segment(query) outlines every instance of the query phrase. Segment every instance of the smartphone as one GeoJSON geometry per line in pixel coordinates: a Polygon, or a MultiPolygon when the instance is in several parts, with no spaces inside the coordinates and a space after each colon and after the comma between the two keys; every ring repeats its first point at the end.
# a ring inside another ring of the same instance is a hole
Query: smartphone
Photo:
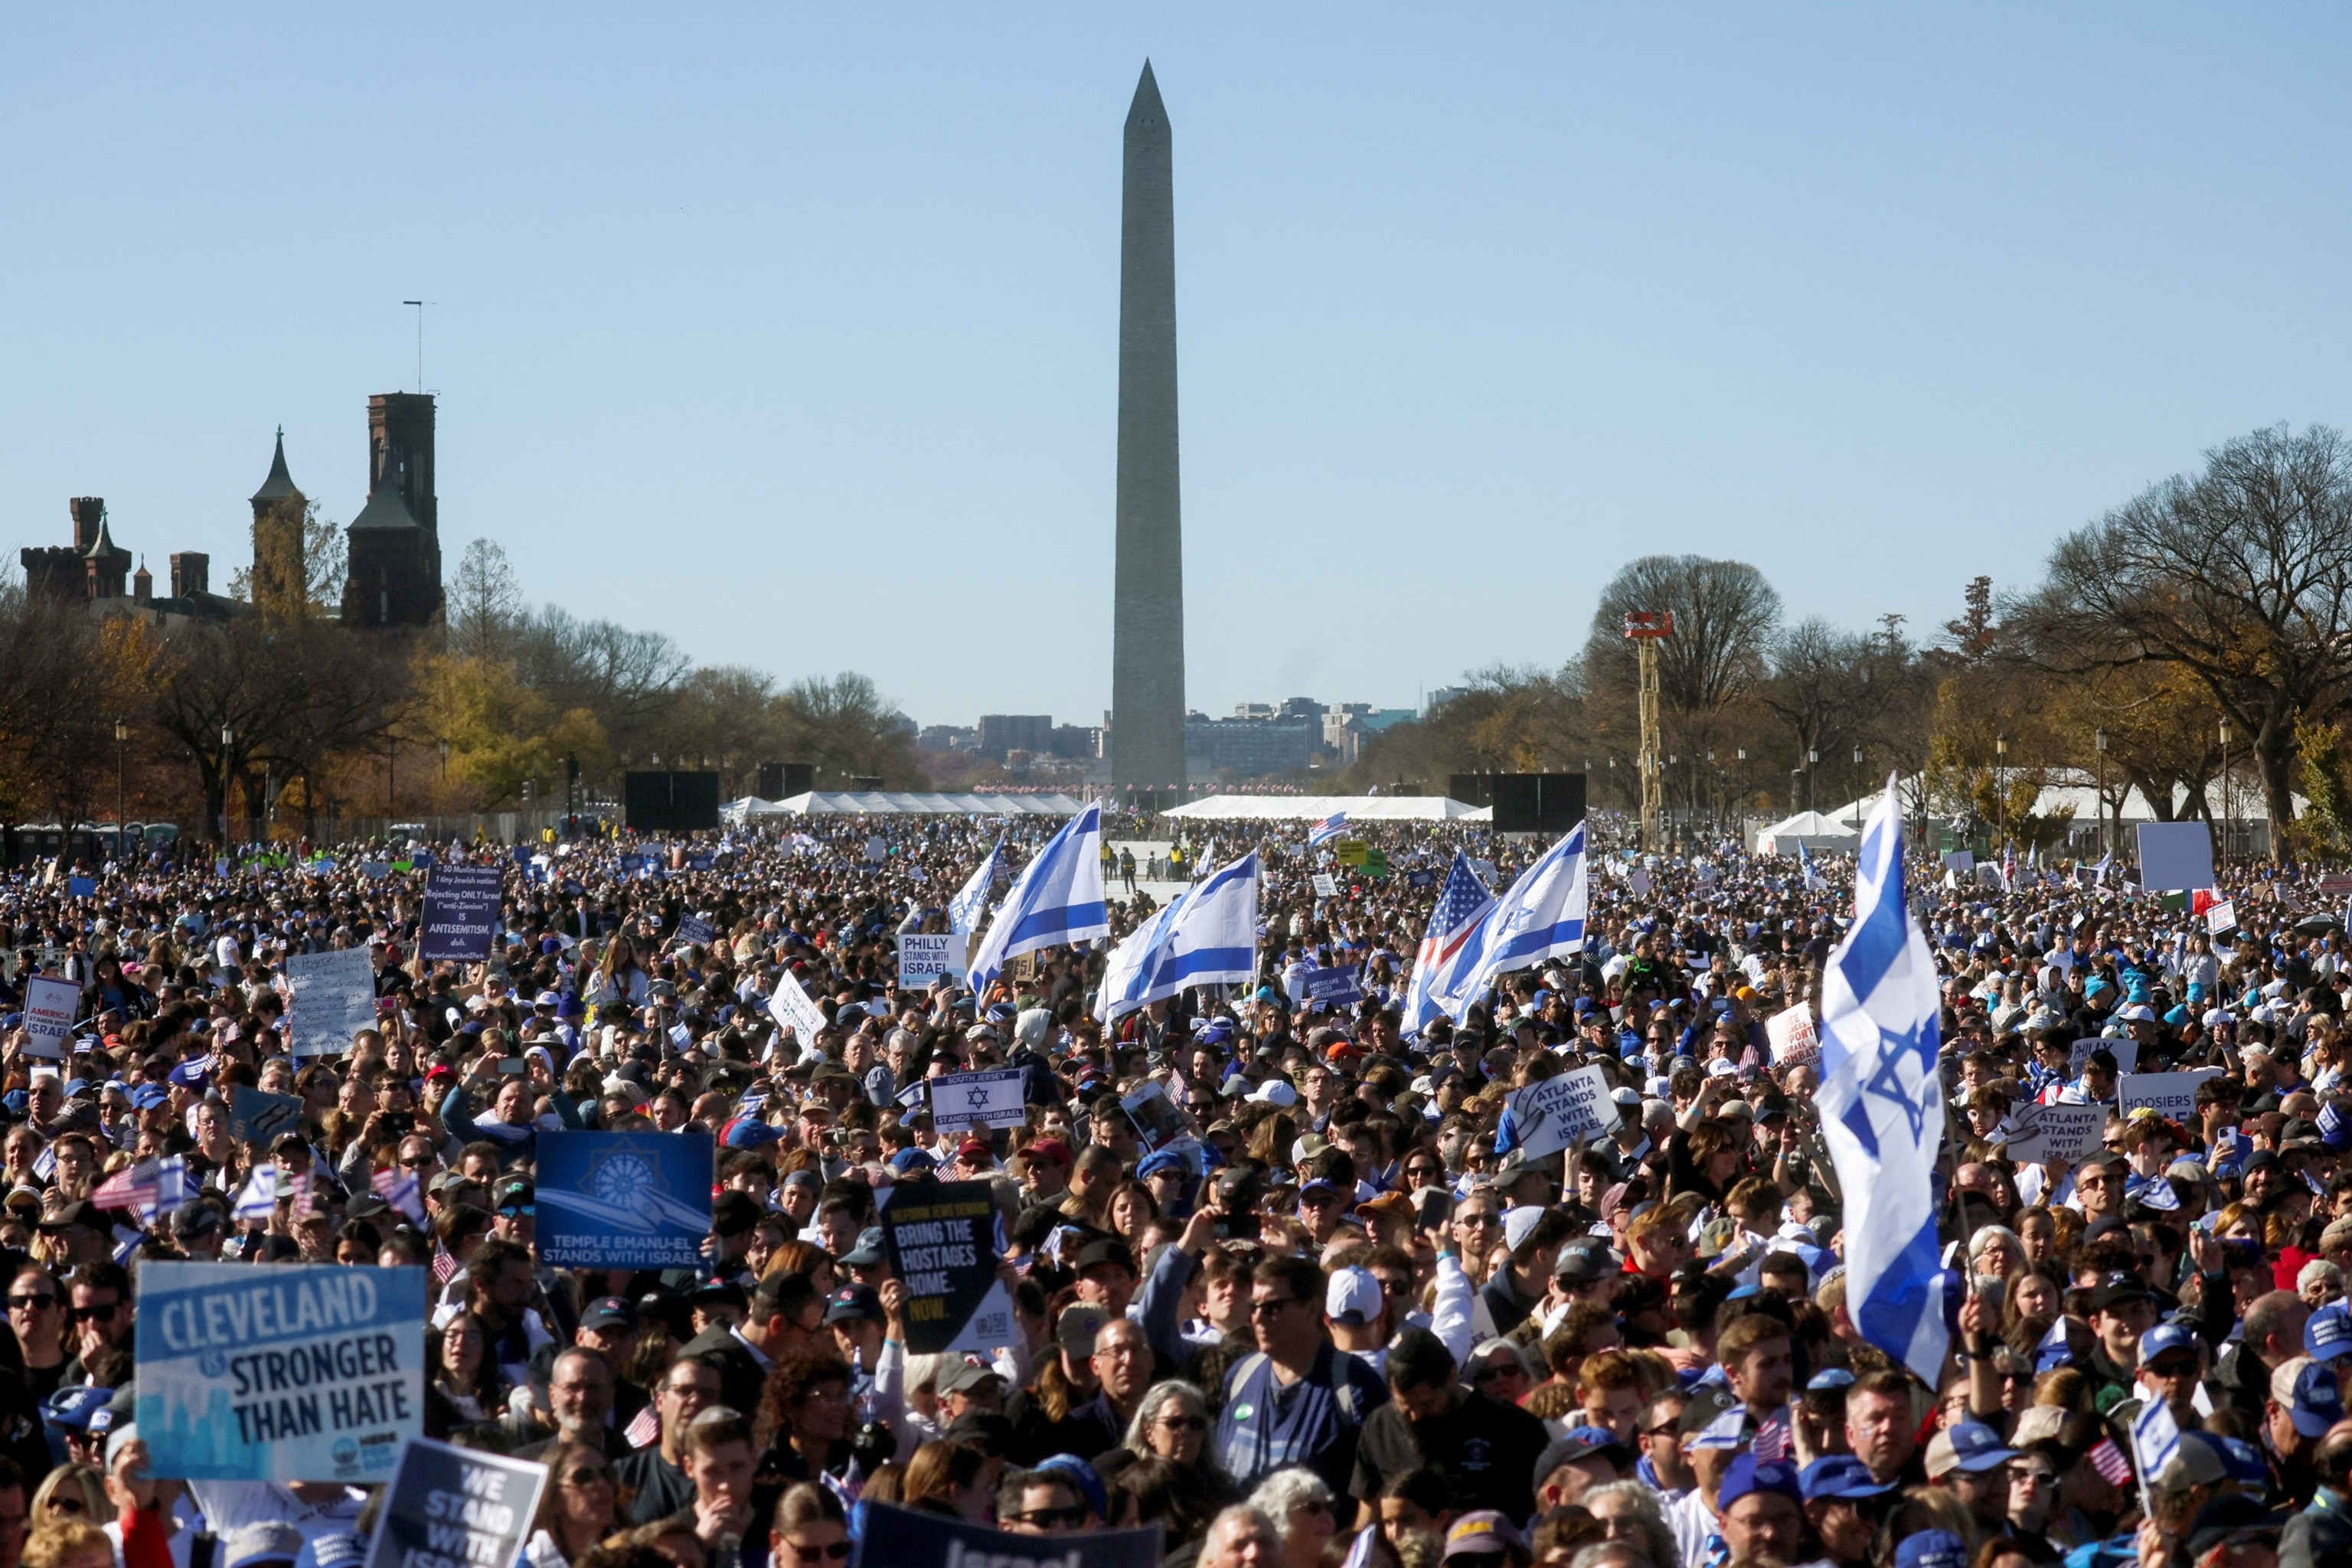
{"type": "Polygon", "coordinates": [[[414,1114],[408,1111],[392,1111],[385,1114],[384,1125],[397,1136],[405,1137],[414,1127],[414,1114]]]}
{"type": "Polygon", "coordinates": [[[526,1065],[523,1059],[519,1058],[500,1058],[499,1067],[501,1074],[505,1076],[521,1076],[526,1070],[526,1065]]]}

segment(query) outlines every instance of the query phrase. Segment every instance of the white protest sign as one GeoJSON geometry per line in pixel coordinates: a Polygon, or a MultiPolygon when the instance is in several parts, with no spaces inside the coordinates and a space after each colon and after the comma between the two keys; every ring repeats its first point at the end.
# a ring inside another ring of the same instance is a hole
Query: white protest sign
{"type": "Polygon", "coordinates": [[[285,964],[291,998],[290,1016],[293,1053],[296,1057],[340,1054],[349,1049],[357,1032],[375,1026],[375,978],[369,951],[363,947],[316,953],[289,955],[285,964]]]}
{"type": "Polygon", "coordinates": [[[898,935],[898,984],[903,989],[923,989],[941,976],[959,977],[965,972],[964,962],[967,939],[952,932],[934,933],[909,933],[898,935]]]}
{"type": "Polygon", "coordinates": [[[2160,891],[2187,891],[2211,888],[2214,884],[2211,829],[2201,821],[2165,823],[2145,823],[2136,826],[2141,872],[2141,887],[2160,891]]]}
{"type": "Polygon", "coordinates": [[[1335,898],[1339,894],[1336,878],[1328,873],[1315,873],[1311,879],[1312,888],[1317,896],[1322,898],[1335,898]]]}
{"type": "Polygon", "coordinates": [[[2017,1130],[2006,1145],[2007,1157],[2020,1163],[2063,1162],[2073,1164],[2103,1147],[2105,1123],[2111,1112],[2105,1105],[2029,1104],[2018,1107],[2013,1119],[2017,1130]]]}
{"type": "Polygon", "coordinates": [[[996,1128],[1022,1126],[1026,1119],[1022,1069],[1018,1068],[934,1076],[927,1080],[934,1127],[942,1132],[979,1126],[996,1128]]]}
{"type": "Polygon", "coordinates": [[[1770,1043],[1772,1060],[1776,1068],[1810,1064],[1819,1060],[1820,1050],[1817,1032],[1809,1004],[1784,1009],[1767,1021],[1766,1029],[1770,1043]]]}
{"type": "Polygon", "coordinates": [[[1593,1139],[1615,1130],[1621,1119],[1609,1085],[1599,1066],[1589,1066],[1528,1085],[1506,1099],[1514,1131],[1514,1145],[1530,1162],[1566,1148],[1573,1142],[1593,1139]]]}
{"type": "Polygon", "coordinates": [[[2115,1058],[2117,1074],[2122,1075],[2135,1072],[2138,1041],[2123,1037],[2086,1037],[2074,1042],[2070,1056],[2069,1072],[2077,1076],[2083,1072],[2094,1052],[2104,1047],[2115,1058]]]}
{"type": "Polygon", "coordinates": [[[2223,900],[2210,907],[2205,913],[2209,932],[2217,935],[2235,929],[2237,923],[2232,901],[2223,900]]]}
{"type": "Polygon", "coordinates": [[[887,843],[883,837],[877,836],[867,838],[865,847],[865,859],[871,864],[882,864],[887,859],[887,843]]]}
{"type": "Polygon", "coordinates": [[[2193,1117],[2197,1085],[2208,1079],[2221,1076],[2221,1069],[2211,1068],[2173,1072],[2128,1074],[2118,1079],[2118,1110],[2127,1118],[2138,1107],[2149,1107],[2168,1120],[2188,1120],[2193,1117]]]}
{"type": "Polygon", "coordinates": [[[814,1048],[816,1037],[826,1026],[824,1016],[790,972],[779,973],[775,988],[769,1004],[769,1011],[778,1023],[793,1030],[798,1043],[804,1048],[814,1048]]]}
{"type": "Polygon", "coordinates": [[[27,1056],[62,1060],[68,1058],[72,1029],[79,1013],[80,987],[68,981],[36,975],[26,981],[24,1026],[28,1037],[23,1049],[27,1056]]]}
{"type": "Polygon", "coordinates": [[[1629,888],[1636,898],[1645,898],[1649,896],[1654,885],[1654,879],[1647,870],[1636,868],[1629,872],[1626,879],[1629,888]]]}

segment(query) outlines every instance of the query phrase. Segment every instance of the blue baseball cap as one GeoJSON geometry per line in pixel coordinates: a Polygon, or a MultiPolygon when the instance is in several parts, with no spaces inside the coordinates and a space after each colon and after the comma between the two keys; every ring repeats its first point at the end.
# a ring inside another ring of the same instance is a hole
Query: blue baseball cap
{"type": "Polygon", "coordinates": [[[1801,1505],[1804,1497],[1795,1467],[1782,1460],[1759,1462],[1752,1451],[1742,1451],[1730,1461],[1719,1485],[1717,1513],[1727,1513],[1734,1503],[1748,1495],[1769,1492],[1781,1495],[1801,1505]]]}
{"type": "Polygon", "coordinates": [[[1805,1385],[1805,1391],[1810,1393],[1831,1392],[1850,1387],[1857,1381],[1855,1376],[1848,1368],[1832,1367],[1815,1373],[1805,1385]]]}
{"type": "Polygon", "coordinates": [[[2305,1352],[2315,1363],[2330,1363],[2352,1352],[2352,1313],[2341,1303],[2335,1303],[2311,1314],[2303,1337],[2305,1352]]]}
{"type": "Polygon", "coordinates": [[[910,1146],[893,1154],[888,1163],[889,1167],[895,1173],[903,1175],[918,1170],[928,1171],[935,1168],[936,1162],[925,1151],[910,1146]]]}
{"type": "Polygon", "coordinates": [[[756,1150],[782,1138],[781,1131],[753,1116],[741,1116],[728,1126],[723,1141],[725,1146],[731,1149],[756,1150]]]}
{"type": "MultiPolygon", "coordinates": [[[[2139,1360],[2143,1366],[2169,1352],[2185,1351],[2196,1355],[2201,1352],[2200,1342],[2190,1331],[2176,1322],[2166,1321],[2158,1323],[2143,1335],[2139,1344],[2139,1360]]],[[[2352,1338],[2352,1329],[2347,1329],[2347,1338],[2352,1338]]],[[[2347,1343],[2347,1349],[2352,1349],[2352,1343],[2347,1343]]]]}
{"type": "Polygon", "coordinates": [[[2243,1485],[2258,1489],[2267,1488],[2270,1481],[2270,1469],[2266,1458],[2250,1443],[2239,1438],[2205,1434],[2207,1440],[2220,1447],[2231,1479],[2243,1485]]]}
{"type": "Polygon", "coordinates": [[[93,1415],[108,1408],[115,1392],[111,1389],[89,1385],[74,1385],[57,1389],[42,1405],[42,1416],[51,1426],[79,1434],[88,1434],[93,1415]]]}
{"type": "Polygon", "coordinates": [[[1866,1464],[1850,1454],[1826,1456],[1807,1465],[1798,1478],[1804,1502],[1826,1499],[1852,1499],[1881,1495],[1895,1489],[1893,1483],[1877,1483],[1866,1464]]]}
{"type": "Polygon", "coordinates": [[[1894,1558],[1895,1568],[1966,1568],[1969,1559],[1968,1547],[1961,1538],[1948,1531],[1930,1529],[1912,1534],[1896,1544],[1894,1558]]]}
{"type": "MultiPolygon", "coordinates": [[[[2305,1361],[2294,1373],[2288,1407],[2294,1426],[2300,1435],[2315,1439],[2324,1436],[2346,1416],[2335,1372],[2326,1364],[2305,1361]]],[[[2273,1398],[2277,1394],[2274,1373],[2273,1398]]]]}
{"type": "Polygon", "coordinates": [[[1976,1421],[1962,1421],[1937,1435],[1928,1445],[1926,1466],[1931,1479],[1956,1468],[1974,1473],[1991,1469],[2017,1457],[2018,1450],[2007,1447],[1991,1426],[1976,1421]]]}

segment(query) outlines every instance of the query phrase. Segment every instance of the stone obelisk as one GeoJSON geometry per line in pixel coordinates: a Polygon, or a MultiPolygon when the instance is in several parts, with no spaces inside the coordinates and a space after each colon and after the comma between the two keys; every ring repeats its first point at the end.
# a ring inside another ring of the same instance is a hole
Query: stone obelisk
{"type": "Polygon", "coordinates": [[[1114,658],[1109,759],[1115,788],[1163,792],[1185,781],[1183,606],[1180,496],[1171,131],[1156,82],[1147,60],[1125,124],[1119,353],[1114,658]]]}

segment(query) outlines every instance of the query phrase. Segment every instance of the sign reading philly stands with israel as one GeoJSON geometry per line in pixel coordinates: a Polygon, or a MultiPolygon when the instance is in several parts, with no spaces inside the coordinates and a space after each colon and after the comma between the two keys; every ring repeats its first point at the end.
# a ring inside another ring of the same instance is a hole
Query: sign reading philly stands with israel
{"type": "Polygon", "coordinates": [[[538,1139],[536,1241],[541,1262],[559,1268],[698,1268],[711,1226],[715,1149],[707,1133],[541,1132],[538,1139]]]}
{"type": "Polygon", "coordinates": [[[420,1268],[353,1268],[328,1265],[253,1265],[147,1260],[139,1266],[135,1337],[136,1418],[156,1477],[180,1479],[376,1482],[391,1477],[403,1438],[421,1436],[424,1395],[425,1270],[420,1268]]]}

